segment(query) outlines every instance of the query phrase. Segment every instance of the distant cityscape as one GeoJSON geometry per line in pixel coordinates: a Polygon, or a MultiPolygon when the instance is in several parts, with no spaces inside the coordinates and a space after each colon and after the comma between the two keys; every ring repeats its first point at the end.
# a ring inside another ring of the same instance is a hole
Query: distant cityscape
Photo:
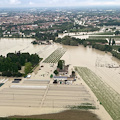
{"type": "MultiPolygon", "coordinates": [[[[52,9],[54,10],[47,8],[49,9],[28,9],[22,10],[17,9],[9,11],[5,10],[0,12],[0,37],[30,37],[34,38],[36,34],[38,31],[42,33],[50,33],[54,34],[56,33],[75,32],[83,32],[98,31],[104,26],[119,26],[120,24],[120,16],[119,9],[82,9],[84,10],[74,9],[71,10],[67,9],[68,10],[62,9],[52,9]]],[[[115,31],[116,29],[116,27],[110,29],[106,29],[106,31],[115,31]]]]}

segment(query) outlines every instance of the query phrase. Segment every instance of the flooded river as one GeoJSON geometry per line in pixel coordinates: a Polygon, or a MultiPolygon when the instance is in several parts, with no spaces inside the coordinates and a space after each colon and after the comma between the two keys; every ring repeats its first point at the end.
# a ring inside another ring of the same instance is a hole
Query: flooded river
{"type": "Polygon", "coordinates": [[[41,45],[42,46],[38,45],[34,45],[30,43],[34,40],[33,39],[29,39],[21,38],[17,39],[19,38],[11,38],[13,39],[5,38],[1,38],[0,41],[0,55],[6,56],[7,54],[7,53],[11,52],[15,52],[14,53],[19,51],[22,52],[29,52],[30,54],[34,54],[36,53],[40,55],[40,57],[46,58],[50,53],[54,51],[57,47],[56,45],[49,45],[51,46],[41,45]]]}
{"type": "Polygon", "coordinates": [[[103,81],[109,85],[115,90],[120,93],[120,70],[119,66],[120,64],[120,60],[117,59],[113,57],[110,53],[106,53],[98,50],[87,47],[86,48],[82,46],[75,47],[71,46],[62,46],[67,50],[66,54],[61,58],[66,60],[66,64],[71,64],[71,66],[80,66],[87,67],[96,73],[103,81]],[[113,68],[110,68],[108,67],[113,66],[113,68]]]}
{"type": "Polygon", "coordinates": [[[10,39],[6,38],[1,38],[0,41],[0,55],[6,56],[5,55],[9,52],[15,52],[22,51],[27,48],[28,48],[32,40],[33,39],[20,39],[14,38],[10,39]]]}
{"type": "Polygon", "coordinates": [[[32,39],[0,39],[0,55],[4,55],[4,56],[9,52],[21,51],[22,52],[36,53],[38,54],[45,59],[47,57],[56,49],[59,47],[62,47],[67,50],[63,57],[61,58],[65,60],[66,64],[70,64],[72,66],[81,66],[90,68],[93,71],[100,77],[101,77],[103,81],[109,85],[118,92],[120,93],[120,68],[116,68],[120,65],[120,60],[117,59],[113,57],[112,56],[110,53],[106,53],[89,47],[77,46],[67,46],[58,44],[48,45],[49,46],[43,45],[32,45],[31,43],[32,39]],[[114,68],[109,68],[109,66],[114,66],[114,68]]]}

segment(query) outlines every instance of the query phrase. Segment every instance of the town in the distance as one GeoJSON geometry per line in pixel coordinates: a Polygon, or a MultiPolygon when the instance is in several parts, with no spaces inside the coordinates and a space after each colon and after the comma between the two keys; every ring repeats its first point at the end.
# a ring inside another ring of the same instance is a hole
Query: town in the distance
{"type": "Polygon", "coordinates": [[[0,11],[0,120],[17,120],[21,119],[28,120],[32,119],[45,120],[116,120],[120,120],[120,48],[120,11],[119,7],[65,7],[48,7],[44,8],[1,8],[0,11]]]}

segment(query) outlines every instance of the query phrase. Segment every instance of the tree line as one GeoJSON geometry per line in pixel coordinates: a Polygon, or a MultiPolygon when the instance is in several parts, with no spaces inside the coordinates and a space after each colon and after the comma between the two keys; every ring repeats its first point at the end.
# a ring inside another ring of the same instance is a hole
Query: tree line
{"type": "Polygon", "coordinates": [[[108,45],[95,44],[93,44],[92,47],[93,48],[103,51],[111,52],[112,50],[112,46],[108,45]]]}
{"type": "Polygon", "coordinates": [[[69,36],[65,36],[64,38],[59,38],[56,40],[54,41],[65,45],[78,46],[78,43],[76,38],[73,38],[69,36]]]}
{"type": "Polygon", "coordinates": [[[85,48],[87,45],[93,46],[91,47],[102,51],[111,52],[113,56],[119,59],[120,59],[120,54],[119,51],[120,53],[120,48],[118,48],[118,52],[114,51],[113,52],[113,47],[112,46],[116,44],[114,39],[111,39],[110,37],[109,42],[106,41],[108,40],[104,39],[83,39],[73,38],[69,36],[65,36],[64,38],[59,38],[54,42],[56,42],[66,45],[77,46],[81,44],[82,46],[83,44],[85,48]],[[107,46],[106,43],[107,43],[109,44],[107,46]]]}
{"type": "Polygon", "coordinates": [[[51,33],[43,33],[37,32],[35,36],[36,40],[43,40],[41,41],[50,40],[55,40],[55,36],[56,38],[58,34],[56,33],[57,34],[51,33]]]}
{"type": "Polygon", "coordinates": [[[62,38],[58,38],[58,39],[54,41],[65,45],[76,46],[78,46],[80,44],[84,45],[86,48],[87,45],[91,45],[95,43],[99,43],[103,44],[107,43],[107,40],[105,39],[81,39],[68,36],[66,36],[62,38]]]}
{"type": "Polygon", "coordinates": [[[120,60],[120,53],[116,52],[117,51],[112,51],[112,55],[120,60]]]}

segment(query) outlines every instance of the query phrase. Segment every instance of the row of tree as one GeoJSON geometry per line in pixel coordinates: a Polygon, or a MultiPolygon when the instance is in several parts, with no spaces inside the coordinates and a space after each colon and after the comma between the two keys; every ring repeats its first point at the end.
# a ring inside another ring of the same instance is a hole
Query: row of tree
{"type": "Polygon", "coordinates": [[[66,36],[63,38],[59,38],[54,42],[56,42],[66,45],[74,46],[78,46],[78,43],[76,38],[68,37],[70,36],[66,36]]]}
{"type": "Polygon", "coordinates": [[[120,53],[116,52],[117,51],[112,51],[112,55],[117,58],[120,59],[120,53]]]}
{"type": "Polygon", "coordinates": [[[55,40],[55,39],[58,34],[56,33],[57,34],[51,33],[45,33],[37,32],[35,36],[36,40],[44,40],[42,41],[49,40],[55,40]]]}
{"type": "Polygon", "coordinates": [[[97,44],[93,44],[92,47],[93,48],[103,51],[106,51],[111,52],[112,50],[112,46],[106,45],[97,44]]]}

